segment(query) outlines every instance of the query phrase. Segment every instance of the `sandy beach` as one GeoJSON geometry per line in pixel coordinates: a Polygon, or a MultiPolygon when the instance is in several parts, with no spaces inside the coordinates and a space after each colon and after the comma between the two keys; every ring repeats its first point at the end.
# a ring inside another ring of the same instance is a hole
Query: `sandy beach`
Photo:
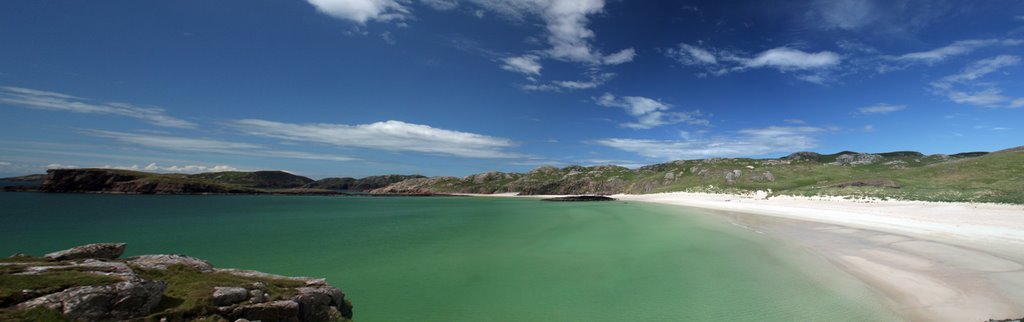
{"type": "MultiPolygon", "coordinates": [[[[658,194],[611,196],[623,201],[646,202],[701,208],[710,214],[722,215],[738,225],[797,245],[823,257],[863,282],[876,292],[896,312],[911,321],[985,321],[992,318],[1019,318],[1024,316],[1024,205],[1010,205],[880,200],[852,200],[836,197],[806,197],[778,196],[767,199],[736,195],[691,193],[664,193],[658,194]]],[[[483,196],[513,197],[514,193],[483,196]]]]}

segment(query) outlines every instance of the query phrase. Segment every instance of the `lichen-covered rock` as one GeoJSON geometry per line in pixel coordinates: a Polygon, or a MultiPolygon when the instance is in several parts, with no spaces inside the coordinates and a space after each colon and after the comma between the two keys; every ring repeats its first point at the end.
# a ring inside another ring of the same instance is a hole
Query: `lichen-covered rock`
{"type": "Polygon", "coordinates": [[[247,300],[249,296],[249,292],[247,289],[240,287],[215,287],[211,299],[212,304],[218,306],[224,306],[236,304],[247,300]]]}
{"type": "Polygon", "coordinates": [[[164,282],[135,278],[112,285],[73,287],[60,292],[39,297],[16,305],[20,309],[46,308],[57,311],[70,320],[98,321],[107,320],[124,320],[142,317],[147,315],[155,308],[162,298],[163,292],[166,286],[164,282]]]}
{"type": "Polygon", "coordinates": [[[839,155],[834,163],[840,165],[863,165],[872,164],[884,158],[880,155],[875,154],[859,153],[854,154],[845,154],[839,155]]]}
{"type": "Polygon", "coordinates": [[[195,269],[201,272],[212,272],[213,266],[207,261],[193,257],[174,254],[167,254],[165,255],[147,255],[135,256],[127,259],[127,263],[145,269],[158,269],[165,270],[174,265],[181,265],[195,269]]]}
{"type": "Polygon", "coordinates": [[[53,311],[70,321],[181,320],[232,321],[237,320],[272,321],[351,321],[353,315],[351,303],[340,289],[330,286],[326,280],[306,277],[291,277],[246,270],[213,268],[208,262],[197,258],[180,255],[146,255],[123,259],[116,259],[124,249],[125,244],[93,244],[51,254],[52,258],[35,258],[25,255],[23,260],[5,264],[0,274],[18,283],[49,276],[70,284],[43,285],[0,297],[0,320],[6,321],[7,313],[16,311],[41,309],[53,311]],[[176,307],[163,311],[157,310],[165,291],[180,295],[184,292],[190,295],[173,299],[179,303],[192,303],[184,307],[176,307]],[[90,254],[101,258],[81,258],[84,254],[90,254]]]}
{"type": "Polygon", "coordinates": [[[271,302],[254,304],[240,305],[231,309],[231,311],[226,313],[233,318],[240,319],[268,321],[295,322],[301,321],[299,313],[299,303],[289,300],[280,300],[271,302]]]}
{"type": "Polygon", "coordinates": [[[101,259],[115,259],[119,257],[123,254],[126,247],[126,243],[96,243],[73,247],[73,248],[46,254],[44,257],[56,260],[64,260],[90,258],[101,259]]]}
{"type": "Polygon", "coordinates": [[[731,184],[735,183],[738,178],[742,175],[742,171],[737,169],[726,173],[725,177],[727,184],[731,184]]]}

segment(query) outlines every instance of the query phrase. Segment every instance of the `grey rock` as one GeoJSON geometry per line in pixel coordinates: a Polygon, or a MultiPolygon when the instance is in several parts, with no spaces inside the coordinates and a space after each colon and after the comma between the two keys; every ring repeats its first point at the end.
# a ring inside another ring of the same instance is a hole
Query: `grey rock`
{"type": "Polygon", "coordinates": [[[122,255],[126,247],[126,243],[97,243],[79,246],[69,249],[51,253],[44,255],[44,257],[57,260],[65,260],[86,258],[109,259],[116,259],[122,255]]]}
{"type": "Polygon", "coordinates": [[[845,154],[839,155],[834,163],[840,165],[863,165],[872,164],[884,158],[880,155],[874,154],[859,153],[854,154],[845,154]]]}
{"type": "Polygon", "coordinates": [[[754,181],[763,182],[767,181],[768,182],[774,182],[776,178],[775,177],[770,171],[766,171],[764,172],[759,174],[755,174],[751,176],[751,180],[754,181]]]}
{"type": "Polygon", "coordinates": [[[106,273],[113,275],[128,276],[134,276],[134,272],[129,266],[124,263],[115,261],[103,261],[91,259],[87,259],[81,262],[72,263],[65,265],[56,265],[34,266],[27,267],[19,274],[38,274],[53,271],[65,271],[69,270],[80,271],[86,271],[106,273]]]}
{"type": "Polygon", "coordinates": [[[271,321],[294,322],[301,321],[299,318],[299,303],[288,300],[283,300],[264,303],[241,305],[233,308],[229,314],[234,318],[252,320],[271,321]]]}
{"type": "Polygon", "coordinates": [[[248,299],[249,293],[247,289],[240,287],[215,287],[213,293],[211,300],[212,304],[219,306],[225,306],[239,303],[248,299]]]}
{"type": "Polygon", "coordinates": [[[166,285],[164,282],[134,278],[130,280],[110,285],[73,287],[60,292],[47,295],[30,300],[17,305],[19,309],[45,308],[57,311],[70,320],[121,320],[137,318],[148,315],[159,303],[166,285]]]}
{"type": "Polygon", "coordinates": [[[799,161],[814,161],[821,157],[821,154],[813,152],[797,152],[789,155],[784,159],[799,161]]]}
{"type": "Polygon", "coordinates": [[[732,172],[727,172],[725,178],[728,184],[732,184],[742,175],[742,171],[737,169],[735,170],[730,171],[732,172]]]}
{"type": "Polygon", "coordinates": [[[188,256],[172,254],[170,255],[145,255],[128,258],[127,263],[146,269],[156,269],[165,270],[170,267],[176,265],[183,265],[197,270],[201,272],[213,272],[213,266],[208,262],[204,260],[188,256]]]}
{"type": "Polygon", "coordinates": [[[259,289],[249,290],[249,302],[252,303],[261,303],[266,302],[267,298],[266,299],[266,294],[261,290],[259,289]]]}

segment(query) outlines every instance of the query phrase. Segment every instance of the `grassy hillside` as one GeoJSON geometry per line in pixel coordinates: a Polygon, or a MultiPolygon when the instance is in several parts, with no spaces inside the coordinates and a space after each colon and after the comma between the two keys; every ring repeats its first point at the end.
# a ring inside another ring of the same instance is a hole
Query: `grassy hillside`
{"type": "Polygon", "coordinates": [[[374,191],[380,193],[466,192],[472,193],[520,192],[526,194],[585,194],[650,193],[680,191],[744,193],[768,189],[774,194],[807,195],[828,195],[942,201],[1000,202],[1024,204],[1024,148],[1015,148],[986,154],[976,152],[953,155],[926,155],[910,151],[868,154],[845,151],[833,154],[802,152],[778,159],[721,158],[699,160],[682,160],[642,167],[634,170],[615,166],[597,166],[591,167],[571,166],[563,168],[541,167],[527,173],[510,173],[492,172],[468,176],[464,178],[444,177],[408,180],[374,191]]]}

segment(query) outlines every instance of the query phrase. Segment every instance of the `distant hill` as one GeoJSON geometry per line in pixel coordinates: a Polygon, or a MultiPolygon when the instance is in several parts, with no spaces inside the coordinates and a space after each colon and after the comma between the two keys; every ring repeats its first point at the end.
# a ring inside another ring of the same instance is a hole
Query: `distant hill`
{"type": "Polygon", "coordinates": [[[488,172],[464,177],[438,177],[409,179],[372,192],[377,193],[490,193],[517,192],[528,195],[549,194],[582,194],[651,193],[676,191],[742,193],[771,189],[773,194],[808,195],[826,195],[909,199],[915,200],[997,202],[1024,204],[1024,147],[988,153],[976,152],[948,155],[926,155],[911,151],[903,151],[873,154],[848,151],[831,154],[800,152],[776,159],[720,158],[697,160],[682,160],[646,166],[633,170],[617,166],[571,166],[560,168],[544,166],[525,173],[488,172]]]}
{"type": "Polygon", "coordinates": [[[326,178],[306,184],[303,188],[318,189],[323,189],[345,191],[368,191],[380,188],[409,179],[426,178],[425,176],[419,175],[382,175],[380,176],[371,176],[358,179],[349,177],[335,178],[326,178]]]}
{"type": "MultiPolygon", "coordinates": [[[[911,150],[873,154],[847,151],[831,154],[800,152],[776,159],[719,158],[673,161],[631,169],[615,165],[554,167],[544,166],[525,173],[489,172],[462,177],[426,177],[418,175],[387,175],[362,178],[330,178],[315,180],[281,171],[225,172],[194,174],[161,174],[109,169],[69,169],[49,170],[38,190],[50,192],[162,193],[170,194],[237,193],[336,194],[346,191],[368,191],[373,194],[519,193],[526,195],[557,194],[580,194],[653,193],[674,191],[740,193],[770,190],[772,195],[824,195],[942,201],[998,202],[1024,204],[1024,146],[989,153],[973,152],[950,155],[925,155],[911,150]]],[[[5,190],[28,190],[9,187],[5,190]]]]}
{"type": "Polygon", "coordinates": [[[32,174],[30,175],[20,176],[14,177],[0,178],[0,181],[15,182],[41,182],[46,175],[44,174],[32,174]]]}
{"type": "Polygon", "coordinates": [[[223,184],[234,185],[243,187],[261,189],[274,189],[297,188],[302,187],[315,181],[309,178],[292,174],[282,171],[260,171],[250,172],[229,171],[225,172],[219,172],[203,173],[186,176],[191,179],[207,180],[213,182],[223,184]]]}

